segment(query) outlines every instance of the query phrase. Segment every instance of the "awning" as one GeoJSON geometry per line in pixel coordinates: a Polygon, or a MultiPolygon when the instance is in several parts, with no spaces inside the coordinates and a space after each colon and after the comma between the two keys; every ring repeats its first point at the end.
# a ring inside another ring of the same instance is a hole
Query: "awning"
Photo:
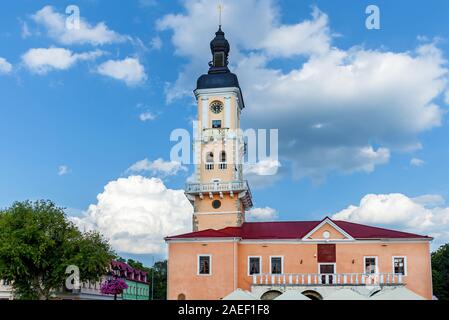
{"type": "Polygon", "coordinates": [[[423,297],[404,287],[399,287],[401,288],[389,289],[385,289],[379,292],[370,298],[370,300],[426,300],[423,297]]]}
{"type": "Polygon", "coordinates": [[[335,292],[330,293],[329,295],[324,297],[324,300],[367,300],[368,298],[360,294],[353,290],[349,289],[336,289],[335,292]]]}
{"type": "Polygon", "coordinates": [[[273,300],[311,300],[311,299],[302,294],[301,291],[295,290],[288,290],[273,300]]]}
{"type": "Polygon", "coordinates": [[[241,289],[238,289],[236,290],[225,297],[221,300],[258,300],[253,295],[248,292],[241,289]]]}

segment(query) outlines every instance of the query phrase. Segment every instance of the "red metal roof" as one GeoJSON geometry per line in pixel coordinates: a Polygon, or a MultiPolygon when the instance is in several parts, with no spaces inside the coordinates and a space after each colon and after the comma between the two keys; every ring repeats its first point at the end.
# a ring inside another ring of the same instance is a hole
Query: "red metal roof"
{"type": "MultiPolygon", "coordinates": [[[[165,240],[178,239],[215,238],[239,238],[248,240],[269,239],[301,239],[321,223],[328,218],[326,218],[321,221],[306,221],[284,222],[246,222],[240,227],[230,227],[218,230],[211,229],[174,236],[168,237],[165,240]]],[[[329,219],[352,237],[356,239],[433,239],[431,237],[382,228],[353,223],[344,221],[334,221],[329,219]]]]}

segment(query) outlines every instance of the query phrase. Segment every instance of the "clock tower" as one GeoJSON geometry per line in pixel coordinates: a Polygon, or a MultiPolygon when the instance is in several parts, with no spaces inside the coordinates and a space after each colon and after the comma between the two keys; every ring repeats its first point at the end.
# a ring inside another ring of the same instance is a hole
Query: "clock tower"
{"type": "Polygon", "coordinates": [[[186,186],[186,195],[194,207],[193,224],[193,231],[199,231],[209,229],[218,229],[241,226],[245,219],[245,212],[252,207],[252,198],[250,189],[247,181],[243,180],[243,159],[245,151],[245,146],[240,128],[240,121],[241,113],[245,106],[241,89],[236,75],[230,72],[228,65],[230,47],[220,26],[210,45],[213,60],[209,64],[209,71],[198,79],[196,88],[194,92],[198,106],[198,127],[194,139],[193,146],[196,162],[194,180],[186,186]]]}

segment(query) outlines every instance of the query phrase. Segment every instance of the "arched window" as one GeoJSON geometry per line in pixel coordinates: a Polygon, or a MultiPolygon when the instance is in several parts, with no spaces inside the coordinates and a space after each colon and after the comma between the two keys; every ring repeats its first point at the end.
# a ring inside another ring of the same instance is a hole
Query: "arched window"
{"type": "Polygon", "coordinates": [[[213,170],[214,168],[214,153],[212,152],[208,152],[206,155],[206,162],[205,166],[206,170],[213,170]]]}
{"type": "Polygon", "coordinates": [[[227,169],[227,159],[226,152],[224,151],[222,151],[220,155],[220,163],[219,165],[221,170],[223,170],[227,169]]]}
{"type": "Polygon", "coordinates": [[[273,300],[282,294],[283,293],[277,290],[271,290],[266,292],[261,296],[260,300],[273,300]]]}
{"type": "Polygon", "coordinates": [[[226,152],[224,151],[222,151],[220,157],[220,162],[225,163],[226,161],[226,152]]]}
{"type": "Polygon", "coordinates": [[[186,298],[185,294],[182,293],[178,295],[178,300],[186,300],[186,298]]]}
{"type": "Polygon", "coordinates": [[[214,161],[214,156],[213,152],[208,152],[206,158],[206,162],[209,163],[213,163],[214,161]]]}

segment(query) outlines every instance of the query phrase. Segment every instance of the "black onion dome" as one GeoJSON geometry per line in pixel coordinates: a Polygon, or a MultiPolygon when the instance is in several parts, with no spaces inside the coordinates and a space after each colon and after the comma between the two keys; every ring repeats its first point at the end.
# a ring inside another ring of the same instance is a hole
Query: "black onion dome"
{"type": "Polygon", "coordinates": [[[218,32],[217,30],[216,35],[214,39],[211,41],[210,46],[212,54],[213,54],[220,51],[225,52],[226,56],[228,56],[230,51],[230,46],[228,41],[225,37],[225,33],[222,30],[220,25],[218,32]]]}

